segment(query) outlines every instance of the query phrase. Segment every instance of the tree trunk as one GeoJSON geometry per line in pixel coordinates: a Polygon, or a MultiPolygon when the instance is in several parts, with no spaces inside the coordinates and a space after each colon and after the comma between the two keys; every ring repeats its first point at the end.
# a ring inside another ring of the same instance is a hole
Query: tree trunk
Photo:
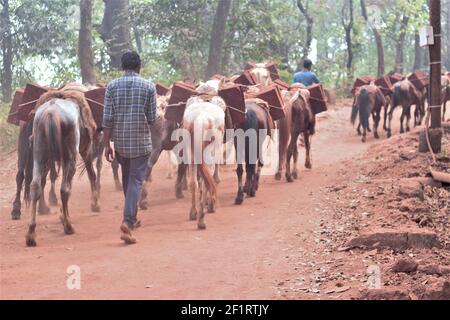
{"type": "Polygon", "coordinates": [[[366,5],[365,0],[361,0],[360,3],[361,7],[362,15],[365,20],[370,26],[374,35],[377,51],[377,76],[380,77],[385,74],[384,50],[381,34],[374,24],[369,21],[367,13],[367,9],[366,5]]]}
{"type": "Polygon", "coordinates": [[[9,7],[9,0],[3,0],[3,6],[1,14],[1,22],[0,26],[3,31],[1,35],[3,39],[1,47],[2,52],[3,68],[1,72],[2,100],[6,102],[10,102],[12,94],[12,62],[13,58],[12,49],[12,44],[11,25],[9,7]]]}
{"type": "Polygon", "coordinates": [[[400,28],[400,34],[396,44],[396,50],[395,69],[396,71],[402,73],[404,72],[404,46],[406,35],[406,30],[409,20],[408,16],[403,16],[403,17],[400,28]]]}
{"type": "Polygon", "coordinates": [[[301,70],[303,66],[303,61],[308,58],[309,53],[310,53],[313,36],[314,19],[312,17],[309,12],[309,2],[310,1],[306,0],[305,4],[303,4],[302,0],[297,0],[297,6],[304,17],[306,21],[306,37],[304,46],[302,52],[302,56],[297,66],[297,71],[301,70]]]}
{"type": "Polygon", "coordinates": [[[216,12],[214,19],[210,42],[209,54],[208,63],[206,71],[206,78],[209,78],[215,74],[221,73],[222,67],[222,54],[223,45],[225,34],[226,24],[227,20],[233,0],[219,0],[218,6],[216,12]]]}
{"type": "Polygon", "coordinates": [[[346,66],[347,70],[347,79],[352,82],[353,78],[353,71],[352,67],[353,57],[352,31],[354,23],[353,0],[348,0],[348,3],[344,5],[342,12],[342,21],[345,32],[345,36],[347,47],[347,62],[346,66]],[[345,10],[348,4],[349,15],[349,19],[346,24],[345,17],[345,10]]]}
{"type": "Polygon", "coordinates": [[[121,58],[124,53],[132,49],[131,40],[131,34],[129,20],[129,0],[104,0],[105,8],[102,23],[98,31],[106,45],[108,54],[110,57],[110,66],[114,68],[121,68],[121,58]]]}
{"type": "Polygon", "coordinates": [[[96,84],[96,79],[94,61],[94,56],[92,48],[92,0],[80,0],[80,26],[79,33],[78,54],[80,63],[81,75],[83,84],[89,84],[93,85],[96,84]]]}
{"type": "Polygon", "coordinates": [[[422,60],[423,54],[422,49],[420,46],[420,37],[418,33],[416,33],[415,36],[415,55],[413,68],[412,72],[413,71],[420,69],[421,69],[422,65],[422,60]]]}

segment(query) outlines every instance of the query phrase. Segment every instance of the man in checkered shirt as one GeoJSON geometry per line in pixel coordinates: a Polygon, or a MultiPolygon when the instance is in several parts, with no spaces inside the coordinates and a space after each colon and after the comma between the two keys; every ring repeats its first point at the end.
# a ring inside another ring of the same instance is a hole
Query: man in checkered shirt
{"type": "Polygon", "coordinates": [[[123,221],[120,229],[122,233],[121,238],[127,244],[135,243],[136,239],[132,236],[131,231],[140,224],[137,220],[137,204],[148,168],[148,162],[152,149],[150,127],[156,119],[156,94],[154,84],[144,79],[139,76],[141,61],[139,55],[135,52],[127,52],[122,57],[122,68],[124,72],[123,76],[110,82],[106,89],[103,122],[103,126],[105,146],[105,158],[111,163],[115,157],[121,166],[123,190],[125,197],[125,202],[123,214],[123,221]],[[114,151],[111,145],[111,139],[114,143],[114,151]]]}

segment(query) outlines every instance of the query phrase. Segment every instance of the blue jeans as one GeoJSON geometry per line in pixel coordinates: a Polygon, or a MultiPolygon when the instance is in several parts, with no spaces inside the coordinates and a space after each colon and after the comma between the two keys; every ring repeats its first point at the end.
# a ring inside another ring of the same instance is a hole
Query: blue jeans
{"type": "Polygon", "coordinates": [[[116,152],[115,154],[118,161],[121,166],[123,191],[125,196],[125,201],[123,215],[123,223],[125,223],[132,228],[137,221],[136,216],[137,216],[138,202],[141,194],[142,186],[148,171],[148,162],[150,155],[140,157],[131,159],[122,157],[116,152]]]}

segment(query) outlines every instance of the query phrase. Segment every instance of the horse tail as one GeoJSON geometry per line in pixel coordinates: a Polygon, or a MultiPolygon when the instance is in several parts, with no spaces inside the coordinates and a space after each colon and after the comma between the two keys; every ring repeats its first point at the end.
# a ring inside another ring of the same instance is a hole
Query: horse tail
{"type": "Polygon", "coordinates": [[[398,85],[396,86],[395,86],[393,95],[392,96],[391,112],[393,111],[396,106],[400,104],[401,100],[401,87],[402,86],[398,85]]]}
{"type": "Polygon", "coordinates": [[[358,114],[358,109],[357,100],[356,96],[353,101],[351,116],[351,124],[354,125],[358,114]]]}
{"type": "Polygon", "coordinates": [[[209,170],[207,165],[202,161],[202,162],[199,166],[200,175],[205,183],[206,187],[214,198],[217,194],[217,187],[215,182],[209,170]]]}
{"type": "Polygon", "coordinates": [[[358,105],[359,105],[360,122],[363,128],[366,129],[369,127],[369,112],[370,114],[369,107],[369,96],[367,90],[364,88],[360,90],[359,101],[358,105]]]}
{"type": "MultiPolygon", "coordinates": [[[[47,140],[50,155],[50,159],[54,162],[59,162],[61,158],[62,153],[61,134],[61,125],[60,118],[56,116],[49,112],[44,115],[44,127],[45,133],[47,140]]],[[[50,166],[53,167],[55,166],[50,166]]]]}
{"type": "Polygon", "coordinates": [[[29,122],[31,123],[26,124],[27,128],[26,139],[25,144],[26,142],[25,155],[25,168],[24,172],[25,176],[24,183],[24,200],[26,207],[29,207],[31,200],[30,187],[32,179],[33,173],[33,145],[32,136],[33,126],[33,122],[29,122]]]}

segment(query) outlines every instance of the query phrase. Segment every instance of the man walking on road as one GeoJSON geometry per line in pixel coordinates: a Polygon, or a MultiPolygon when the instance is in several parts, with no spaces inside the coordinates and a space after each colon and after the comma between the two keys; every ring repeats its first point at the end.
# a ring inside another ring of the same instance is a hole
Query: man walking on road
{"type": "Polygon", "coordinates": [[[295,74],[293,79],[293,83],[300,83],[307,87],[311,85],[316,83],[320,83],[320,82],[315,73],[311,71],[312,67],[312,61],[308,59],[305,59],[303,64],[303,68],[304,68],[302,71],[295,74]]]}
{"type": "Polygon", "coordinates": [[[103,124],[105,151],[105,157],[110,163],[116,157],[121,167],[123,190],[125,197],[125,201],[123,213],[123,221],[120,229],[122,233],[121,238],[127,245],[137,242],[130,232],[141,224],[137,219],[137,206],[143,183],[147,173],[150,154],[152,149],[150,127],[156,119],[156,94],[154,84],[144,79],[139,76],[141,61],[139,55],[135,52],[127,52],[122,57],[122,68],[124,72],[123,76],[110,82],[106,89],[103,120],[103,124]],[[114,143],[114,151],[111,145],[111,139],[114,143]]]}

